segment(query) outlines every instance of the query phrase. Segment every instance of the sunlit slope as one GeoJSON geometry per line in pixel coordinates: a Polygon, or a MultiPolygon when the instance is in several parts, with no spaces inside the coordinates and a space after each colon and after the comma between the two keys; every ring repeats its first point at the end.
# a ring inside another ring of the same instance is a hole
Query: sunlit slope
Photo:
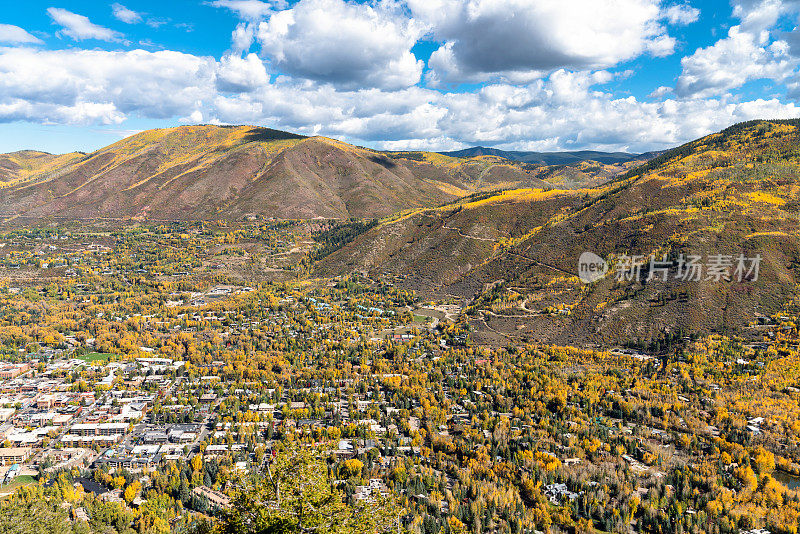
{"type": "Polygon", "coordinates": [[[3,189],[42,179],[52,178],[61,170],[69,167],[72,163],[76,163],[86,156],[81,153],[72,153],[61,155],[56,155],[30,150],[26,150],[7,154],[0,154],[0,189],[3,189]]]}
{"type": "Polygon", "coordinates": [[[323,262],[327,271],[335,272],[337,261],[347,269],[360,268],[374,275],[421,271],[427,273],[423,280],[413,281],[417,288],[472,297],[501,279],[510,289],[478,299],[487,311],[514,291],[525,305],[508,319],[498,314],[486,316],[491,326],[509,335],[554,341],[648,339],[667,332],[699,330],[749,334],[747,327],[758,315],[779,312],[795,294],[800,264],[800,228],[797,211],[800,204],[800,134],[797,121],[758,121],[738,125],[665,153],[603,187],[574,191],[510,192],[455,210],[430,210],[372,230],[323,262]],[[601,281],[587,287],[576,278],[579,256],[587,250],[615,262],[625,254],[674,259],[667,281],[646,280],[647,268],[641,280],[617,281],[614,270],[601,281]],[[705,264],[713,255],[762,257],[759,280],[721,282],[706,279],[705,271],[698,281],[676,280],[679,255],[699,255],[705,264]],[[462,235],[463,246],[475,251],[464,265],[455,246],[441,249],[437,261],[427,261],[438,245],[435,240],[444,224],[452,234],[462,235]],[[377,247],[385,261],[363,252],[377,247]]]}
{"type": "Polygon", "coordinates": [[[301,137],[265,129],[238,127],[191,126],[142,132],[97,151],[64,169],[55,177],[11,189],[0,201],[0,211],[5,215],[23,215],[28,217],[59,216],[70,218],[108,217],[123,218],[153,216],[160,219],[166,219],[197,216],[204,210],[213,213],[266,166],[265,161],[280,151],[302,141],[301,137]]]}
{"type": "Polygon", "coordinates": [[[529,187],[551,187],[541,176],[546,167],[515,162],[496,156],[481,156],[458,158],[431,152],[400,152],[398,153],[385,153],[389,158],[407,167],[420,176],[450,183],[460,188],[458,196],[464,196],[472,192],[529,187]]]}
{"type": "Polygon", "coordinates": [[[382,217],[403,209],[436,206],[478,190],[504,187],[510,184],[542,184],[531,168],[506,161],[475,162],[420,152],[420,161],[364,149],[322,137],[306,137],[258,127],[186,126],[142,132],[88,155],[76,154],[56,156],[25,152],[0,156],[0,187],[5,187],[0,203],[0,215],[6,217],[86,219],[98,217],[159,220],[234,219],[250,215],[283,218],[361,218],[382,217]]]}

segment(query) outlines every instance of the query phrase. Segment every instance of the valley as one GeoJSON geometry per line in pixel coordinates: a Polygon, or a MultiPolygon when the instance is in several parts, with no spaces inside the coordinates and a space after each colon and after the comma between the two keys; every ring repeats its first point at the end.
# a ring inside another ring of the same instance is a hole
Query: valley
{"type": "Polygon", "coordinates": [[[800,0],[313,0],[65,1],[5,2],[0,28],[0,534],[799,534],[800,517],[800,0]]]}
{"type": "Polygon", "coordinates": [[[557,168],[505,162],[486,156],[456,160],[433,154],[374,153],[332,142],[261,132],[259,141],[241,141],[247,129],[189,130],[214,139],[218,152],[188,154],[190,173],[179,173],[173,160],[150,165],[144,175],[128,170],[172,149],[175,131],[142,134],[94,155],[6,157],[4,209],[19,210],[0,225],[0,463],[10,518],[36,517],[98,532],[192,532],[239,512],[246,478],[302,457],[326,473],[319,490],[334,491],[370,532],[378,524],[414,532],[588,532],[663,532],[663,526],[690,532],[758,529],[792,533],[800,511],[795,479],[800,473],[800,333],[797,288],[798,123],[764,121],[742,124],[659,155],[645,163],[569,183],[552,179],[553,173],[587,172],[587,163],[557,168]],[[253,190],[260,180],[276,180],[270,169],[302,162],[304,181],[253,190]],[[609,264],[606,273],[589,283],[578,278],[579,256],[588,250],[609,264]],[[730,263],[687,279],[685,257],[730,256],[730,263]],[[759,271],[736,272],[735,255],[759,258],[759,271]],[[147,191],[148,211],[123,195],[140,187],[147,191]],[[194,205],[172,189],[181,182],[181,190],[199,192],[194,205]],[[322,177],[346,156],[349,171],[322,177]],[[274,209],[265,198],[299,199],[274,209]],[[170,192],[170,201],[157,205],[159,187],[170,192]],[[59,178],[44,170],[67,163],[59,178]],[[228,161],[241,151],[246,167],[228,161]],[[406,184],[417,193],[391,195],[406,184]],[[236,196],[234,182],[253,194],[236,196]],[[105,210],[123,204],[119,218],[105,210]],[[355,194],[352,179],[365,181],[355,194]]]}

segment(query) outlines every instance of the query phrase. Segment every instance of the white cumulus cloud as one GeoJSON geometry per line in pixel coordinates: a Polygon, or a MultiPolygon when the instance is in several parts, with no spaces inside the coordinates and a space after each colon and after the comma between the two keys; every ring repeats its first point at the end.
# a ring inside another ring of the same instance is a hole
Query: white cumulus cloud
{"type": "MultiPolygon", "coordinates": [[[[689,23],[699,15],[689,4],[643,0],[592,1],[586,0],[406,0],[374,0],[365,4],[342,0],[301,0],[289,6],[252,0],[218,0],[212,4],[236,11],[241,19],[233,32],[231,49],[218,58],[170,51],[80,49],[42,50],[17,30],[0,29],[0,38],[16,35],[15,46],[0,47],[0,122],[19,121],[71,124],[118,124],[135,117],[168,121],[259,124],[301,133],[326,135],[379,148],[451,149],[480,144],[520,150],[594,149],[642,151],[673,146],[745,119],[798,117],[799,106],[770,97],[747,100],[727,93],[748,80],[768,77],[800,92],[800,79],[791,39],[776,31],[778,17],[789,12],[785,4],[762,0],[733,6],[741,23],[712,46],[699,49],[682,61],[682,73],[675,88],[660,86],[644,99],[619,92],[618,81],[637,73],[620,64],[644,54],[659,56],[672,53],[676,41],[667,28],[689,23]],[[440,43],[427,65],[436,88],[420,83],[424,65],[410,50],[422,39],[440,43]],[[479,88],[455,91],[446,85],[455,81],[475,81],[479,88]]],[[[75,39],[120,40],[119,33],[95,25],[82,16],[52,7],[50,15],[62,26],[61,35],[75,39]]]]}
{"type": "Polygon", "coordinates": [[[151,52],[140,50],[125,52],[111,52],[99,50],[38,50],[27,48],[0,48],[0,103],[10,106],[5,113],[0,113],[0,120],[32,120],[69,123],[96,120],[103,123],[118,122],[131,114],[155,118],[169,118],[190,113],[195,107],[195,102],[214,96],[217,64],[213,58],[199,57],[172,51],[151,52]],[[14,114],[24,112],[24,117],[14,114]]]}
{"type": "Polygon", "coordinates": [[[223,56],[219,63],[217,70],[217,86],[221,91],[228,92],[245,92],[252,91],[268,83],[269,79],[265,66],[255,53],[250,53],[244,58],[234,55],[223,56]]]}
{"type": "Polygon", "coordinates": [[[778,0],[740,1],[734,5],[733,15],[741,20],[741,24],[730,27],[726,36],[710,46],[698,49],[681,60],[682,70],[675,87],[676,94],[685,98],[703,98],[724,94],[752,80],[767,79],[782,83],[797,75],[798,57],[793,54],[791,43],[774,37],[774,28],[782,14],[798,11],[798,3],[784,2],[778,0]]]}
{"type": "Polygon", "coordinates": [[[664,14],[665,17],[670,24],[677,25],[687,25],[696,22],[698,19],[700,14],[700,10],[688,4],[675,4],[677,5],[672,5],[665,9],[664,14]]]}
{"type": "Polygon", "coordinates": [[[510,72],[528,74],[565,68],[607,68],[647,53],[658,57],[673,53],[675,42],[661,22],[663,18],[660,0],[406,0],[413,16],[426,23],[433,38],[444,43],[432,56],[429,65],[433,70],[432,82],[453,82],[486,80],[498,75],[508,76],[510,72]]]}
{"type": "Polygon", "coordinates": [[[410,52],[422,34],[423,28],[411,20],[399,16],[392,6],[348,3],[342,0],[301,0],[291,8],[277,12],[259,25],[257,36],[263,56],[269,60],[275,69],[290,75],[334,84],[343,87],[377,87],[395,89],[411,86],[419,82],[424,64],[410,52]]]}

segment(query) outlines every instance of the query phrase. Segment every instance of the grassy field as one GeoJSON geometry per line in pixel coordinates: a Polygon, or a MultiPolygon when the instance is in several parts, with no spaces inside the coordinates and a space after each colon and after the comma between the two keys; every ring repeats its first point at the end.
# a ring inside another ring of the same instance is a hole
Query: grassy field
{"type": "Polygon", "coordinates": [[[2,485],[0,485],[0,491],[5,493],[13,491],[17,488],[28,484],[35,483],[36,479],[32,476],[28,475],[20,475],[13,479],[11,483],[2,485]]]}
{"type": "Polygon", "coordinates": [[[100,361],[109,360],[112,355],[108,353],[91,352],[81,356],[77,356],[77,359],[80,359],[89,363],[97,362],[100,361]]]}

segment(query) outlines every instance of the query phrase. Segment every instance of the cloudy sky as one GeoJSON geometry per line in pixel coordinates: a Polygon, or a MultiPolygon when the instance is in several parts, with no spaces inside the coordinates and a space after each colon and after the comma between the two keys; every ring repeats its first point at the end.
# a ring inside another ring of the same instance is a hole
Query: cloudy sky
{"type": "Polygon", "coordinates": [[[454,149],[475,145],[524,150],[565,150],[584,149],[641,151],[666,148],[746,119],[800,117],[800,0],[791,0],[593,0],[272,0],[121,0],[117,3],[94,0],[28,0],[7,4],[0,14],[0,153],[31,147],[56,152],[93,150],[143,129],[198,123],[255,124],[302,133],[326,135],[369,147],[391,149],[454,149]]]}

